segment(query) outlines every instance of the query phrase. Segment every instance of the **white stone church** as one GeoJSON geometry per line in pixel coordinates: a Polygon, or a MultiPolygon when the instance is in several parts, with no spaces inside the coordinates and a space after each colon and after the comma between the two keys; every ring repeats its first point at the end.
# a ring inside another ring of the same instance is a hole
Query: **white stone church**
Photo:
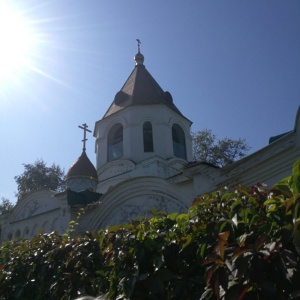
{"type": "MultiPolygon", "coordinates": [[[[65,233],[69,227],[69,222],[76,219],[80,208],[85,208],[85,213],[79,220],[78,231],[90,230],[103,228],[108,225],[125,223],[140,216],[150,216],[152,210],[185,213],[196,196],[226,186],[241,183],[251,187],[262,179],[269,187],[291,173],[293,163],[300,158],[300,108],[296,115],[294,128],[289,132],[273,138],[266,147],[224,168],[218,168],[206,163],[193,162],[192,153],[192,141],[190,131],[192,122],[180,112],[173,102],[171,94],[161,88],[144,66],[144,56],[139,52],[134,56],[135,67],[102,118],[95,123],[94,131],[96,160],[96,168],[85,154],[85,144],[82,154],[69,170],[66,176],[66,191],[61,193],[45,190],[36,191],[29,194],[23,199],[19,201],[11,212],[0,215],[0,242],[16,238],[31,238],[38,233],[56,231],[61,234],[65,233]]],[[[83,124],[84,133],[88,132],[86,124],[83,124]]]]}

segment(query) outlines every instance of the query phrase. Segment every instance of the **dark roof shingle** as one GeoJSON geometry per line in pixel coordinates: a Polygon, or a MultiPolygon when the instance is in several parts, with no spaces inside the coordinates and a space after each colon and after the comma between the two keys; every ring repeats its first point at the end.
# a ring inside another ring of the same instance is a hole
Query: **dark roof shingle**
{"type": "Polygon", "coordinates": [[[183,116],[176,106],[174,105],[171,94],[168,92],[164,92],[163,90],[147,70],[143,64],[137,64],[132,72],[121,89],[116,95],[111,105],[107,111],[104,116],[105,117],[109,116],[129,106],[149,105],[158,104],[162,104],[167,106],[174,111],[180,115],[183,116]]]}

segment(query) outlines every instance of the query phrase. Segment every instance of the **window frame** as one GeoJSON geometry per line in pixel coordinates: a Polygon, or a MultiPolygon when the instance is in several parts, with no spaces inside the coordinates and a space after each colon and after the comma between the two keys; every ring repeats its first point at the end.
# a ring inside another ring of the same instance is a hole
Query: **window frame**
{"type": "Polygon", "coordinates": [[[107,142],[107,160],[108,162],[119,158],[123,156],[123,125],[120,123],[115,123],[110,129],[108,133],[107,142]]]}
{"type": "Polygon", "coordinates": [[[145,153],[147,153],[154,152],[153,137],[153,130],[152,123],[149,121],[145,121],[143,125],[143,148],[145,153]]]}
{"type": "Polygon", "coordinates": [[[176,123],[175,122],[172,126],[172,138],[173,152],[174,156],[187,160],[186,142],[185,135],[184,131],[180,125],[176,123]]]}

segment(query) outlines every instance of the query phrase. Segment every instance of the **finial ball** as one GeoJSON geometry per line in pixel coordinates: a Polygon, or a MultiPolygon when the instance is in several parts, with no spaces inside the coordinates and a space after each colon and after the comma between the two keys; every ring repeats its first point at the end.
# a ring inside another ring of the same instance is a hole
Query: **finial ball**
{"type": "Polygon", "coordinates": [[[144,57],[139,51],[134,57],[134,58],[136,65],[142,65],[144,61],[144,57]]]}

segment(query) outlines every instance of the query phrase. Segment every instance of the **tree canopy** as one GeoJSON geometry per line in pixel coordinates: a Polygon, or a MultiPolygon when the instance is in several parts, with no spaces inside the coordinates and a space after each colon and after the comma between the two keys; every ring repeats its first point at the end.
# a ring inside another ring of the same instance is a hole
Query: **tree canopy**
{"type": "Polygon", "coordinates": [[[60,167],[60,166],[53,163],[51,167],[47,167],[45,162],[41,159],[36,161],[32,164],[24,164],[24,172],[20,175],[14,177],[18,186],[18,192],[15,194],[18,200],[22,199],[26,194],[33,191],[42,189],[46,189],[58,191],[62,191],[64,187],[64,171],[60,167]]]}
{"type": "Polygon", "coordinates": [[[1,198],[0,207],[0,215],[4,213],[8,212],[14,207],[13,203],[11,203],[9,199],[3,197],[1,198]]]}
{"type": "Polygon", "coordinates": [[[216,166],[223,167],[245,156],[250,149],[250,146],[247,144],[245,139],[240,138],[235,140],[227,137],[223,139],[217,139],[217,136],[211,131],[213,130],[206,129],[192,133],[193,145],[193,157],[195,161],[198,161],[210,163],[216,166]]]}

